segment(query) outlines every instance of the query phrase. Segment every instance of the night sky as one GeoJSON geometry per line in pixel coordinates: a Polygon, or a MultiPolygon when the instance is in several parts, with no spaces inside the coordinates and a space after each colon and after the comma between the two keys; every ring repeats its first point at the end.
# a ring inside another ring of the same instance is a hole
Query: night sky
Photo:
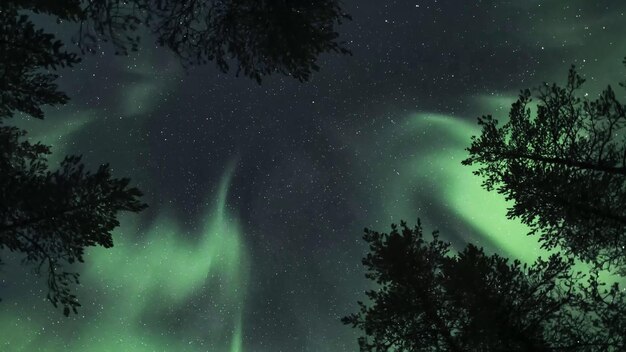
{"type": "Polygon", "coordinates": [[[491,113],[503,122],[518,91],[547,81],[563,83],[571,63],[589,80],[583,90],[593,96],[609,83],[616,86],[626,75],[621,62],[626,53],[626,3],[621,1],[487,1],[435,0],[431,1],[346,1],[343,8],[355,18],[338,29],[354,56],[324,55],[320,58],[321,71],[304,84],[285,76],[272,76],[259,85],[249,79],[219,72],[212,64],[185,71],[170,52],[153,46],[150,37],[144,37],[140,54],[117,58],[108,46],[98,55],[88,56],[76,69],[62,71],[61,86],[73,99],[62,109],[49,109],[45,121],[19,121],[33,139],[53,146],[52,164],[67,154],[82,154],[90,168],[109,161],[117,176],[129,176],[144,192],[149,208],[139,215],[127,214],[114,234],[115,248],[90,250],[81,271],[80,314],[66,318],[45,299],[45,281],[18,264],[4,266],[1,280],[0,351],[226,351],[230,352],[357,351],[357,331],[341,324],[339,318],[357,310],[357,302],[369,286],[359,260],[368,250],[361,238],[364,226],[385,232],[392,222],[422,220],[426,232],[436,229],[458,249],[469,241],[510,257],[529,261],[541,254],[535,241],[518,222],[506,220],[506,203],[501,196],[480,189],[481,179],[471,174],[472,169],[461,165],[471,136],[479,133],[476,117],[491,113]]]}

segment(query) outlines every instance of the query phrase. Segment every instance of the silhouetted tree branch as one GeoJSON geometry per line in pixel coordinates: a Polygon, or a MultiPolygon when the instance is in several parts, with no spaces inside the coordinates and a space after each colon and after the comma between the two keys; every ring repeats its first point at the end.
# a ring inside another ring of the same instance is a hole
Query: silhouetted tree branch
{"type": "Polygon", "coordinates": [[[441,241],[435,232],[430,240],[424,240],[420,224],[411,229],[403,221],[400,226],[393,225],[390,234],[365,229],[364,239],[369,243],[369,252],[363,260],[367,278],[374,281],[378,287],[365,293],[370,303],[358,302],[359,312],[343,318],[343,322],[361,330],[364,335],[359,340],[360,351],[512,351],[576,351],[580,352],[621,351],[626,347],[625,325],[626,297],[617,284],[605,290],[595,271],[585,275],[572,269],[573,260],[554,255],[546,260],[539,259],[530,266],[495,255],[486,255],[482,249],[470,244],[459,253],[451,253],[449,244],[441,241]]]}
{"type": "Polygon", "coordinates": [[[342,10],[339,0],[300,1],[270,0],[229,0],[225,1],[209,0],[155,0],[105,1],[83,2],[83,15],[78,40],[84,51],[94,51],[100,41],[111,41],[119,53],[126,53],[130,50],[137,50],[139,38],[136,34],[139,27],[146,27],[156,38],[157,44],[168,48],[178,56],[184,64],[197,65],[214,61],[222,72],[227,72],[231,65],[235,65],[237,74],[241,73],[260,82],[264,76],[276,73],[288,75],[302,81],[308,80],[312,72],[318,70],[317,59],[320,54],[327,52],[350,53],[338,39],[337,26],[351,17],[342,10]]]}
{"type": "Polygon", "coordinates": [[[71,286],[78,283],[78,274],[65,269],[67,265],[83,261],[84,248],[92,246],[112,247],[111,231],[119,224],[116,218],[119,211],[138,212],[146,206],[138,200],[141,195],[138,189],[129,186],[129,179],[112,178],[108,165],[103,165],[94,173],[86,172],[80,158],[75,156],[67,156],[58,170],[49,170],[46,158],[50,151],[49,147],[39,143],[33,144],[25,140],[25,131],[5,124],[16,112],[44,118],[43,105],[53,106],[65,104],[68,100],[67,95],[59,90],[55,82],[57,75],[49,72],[62,67],[71,67],[80,61],[76,55],[62,50],[63,44],[51,34],[36,28],[32,21],[21,10],[61,11],[59,18],[77,17],[80,9],[63,8],[64,2],[23,1],[18,3],[5,2],[0,5],[0,248],[23,254],[25,263],[35,265],[38,272],[47,266],[48,299],[56,306],[61,305],[66,316],[80,306],[71,286]]]}
{"type": "Polygon", "coordinates": [[[497,120],[490,116],[478,118],[483,134],[474,138],[468,150],[470,155],[463,164],[480,166],[474,173],[484,178],[483,185],[488,190],[496,190],[514,202],[508,212],[509,218],[518,218],[531,228],[531,233],[538,233],[545,249],[560,247],[586,261],[609,266],[616,265],[620,267],[626,263],[626,207],[626,147],[625,143],[626,107],[617,100],[614,90],[609,85],[594,101],[578,95],[584,80],[572,67],[565,87],[545,84],[534,90],[537,100],[536,115],[531,112],[532,90],[523,90],[511,109],[508,122],[499,127],[497,120]]]}
{"type": "Polygon", "coordinates": [[[62,43],[55,39],[53,35],[36,28],[27,15],[17,15],[20,8],[9,3],[3,3],[0,8],[0,119],[13,116],[14,111],[25,113],[37,118],[43,118],[42,106],[47,105],[53,106],[66,103],[68,99],[66,94],[59,91],[55,81],[58,75],[46,71],[64,67],[71,67],[80,61],[76,55],[62,50],[62,43]]]}
{"type": "Polygon", "coordinates": [[[117,214],[121,211],[138,212],[146,206],[138,200],[142,194],[124,178],[113,178],[107,165],[102,166],[94,173],[86,172],[79,156],[67,156],[57,171],[49,171],[46,158],[50,148],[39,143],[32,144],[24,140],[26,132],[7,125],[8,118],[20,112],[40,119],[44,118],[44,106],[58,106],[67,103],[69,97],[57,87],[55,69],[74,66],[80,62],[79,56],[64,49],[62,42],[43,29],[36,27],[29,15],[34,13],[52,16],[60,23],[75,23],[78,27],[76,41],[83,53],[96,51],[103,42],[111,42],[119,55],[138,49],[140,28],[145,28],[155,36],[158,44],[172,50],[185,65],[205,64],[213,60],[224,73],[233,65],[240,72],[260,83],[263,77],[275,73],[285,74],[301,81],[308,80],[312,72],[318,70],[318,55],[328,52],[350,53],[337,38],[336,26],[350,17],[340,8],[338,0],[302,1],[264,0],[126,0],[8,0],[0,2],[0,248],[23,253],[27,263],[48,268],[48,298],[55,306],[62,305],[66,316],[80,305],[70,287],[78,282],[78,274],[65,271],[64,265],[83,261],[83,249],[90,246],[112,247],[111,231],[118,225],[117,214]]]}
{"type": "Polygon", "coordinates": [[[76,41],[84,52],[98,52],[102,42],[110,42],[120,55],[139,49],[140,29],[144,28],[153,34],[158,45],[166,47],[176,54],[185,65],[205,64],[214,61],[222,72],[227,72],[231,66],[236,66],[236,72],[254,79],[260,83],[263,77],[275,73],[291,76],[301,81],[308,80],[312,72],[318,70],[317,60],[320,54],[328,52],[346,54],[350,52],[338,39],[337,26],[351,17],[341,9],[339,0],[300,1],[270,0],[126,0],[64,0],[53,3],[38,1],[9,1],[7,5],[50,15],[79,25],[76,41]]]}
{"type": "Polygon", "coordinates": [[[64,312],[67,316],[71,310],[75,311],[79,304],[75,296],[71,293],[70,284],[78,283],[78,274],[64,271],[63,265],[83,261],[84,248],[92,246],[102,246],[107,248],[113,245],[111,231],[120,224],[116,218],[118,211],[138,212],[146,207],[138,199],[141,195],[138,189],[129,187],[129,180],[112,178],[108,165],[103,165],[94,173],[85,171],[79,157],[66,157],[57,171],[49,171],[46,158],[50,148],[40,144],[32,144],[22,140],[26,133],[16,128],[0,125],[0,236],[0,248],[25,254],[25,262],[35,264],[40,268],[46,264],[48,268],[48,297],[55,306],[59,304],[64,305],[64,312]]]}

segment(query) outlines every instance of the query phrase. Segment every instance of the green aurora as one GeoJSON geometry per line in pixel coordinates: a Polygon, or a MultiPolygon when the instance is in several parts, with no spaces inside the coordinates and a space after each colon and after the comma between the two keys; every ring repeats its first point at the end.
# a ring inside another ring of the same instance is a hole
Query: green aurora
{"type": "MultiPolygon", "coordinates": [[[[116,351],[243,351],[242,336],[247,325],[241,320],[246,301],[246,283],[249,278],[250,265],[246,251],[244,233],[236,217],[228,207],[228,188],[237,164],[232,161],[226,168],[208,211],[198,240],[185,241],[184,238],[198,238],[187,234],[164,209],[144,233],[133,234],[140,227],[136,219],[127,216],[121,228],[113,234],[117,244],[111,249],[91,249],[82,276],[84,286],[79,292],[80,297],[91,297],[81,311],[81,316],[68,321],[47,318],[34,312],[26,317],[17,311],[3,316],[0,321],[2,347],[10,351],[80,351],[93,352],[116,351]],[[171,331],[152,322],[163,316],[179,322],[181,328],[171,331]],[[188,309],[202,312],[204,319],[186,321],[188,309]]],[[[385,200],[378,214],[385,214],[373,225],[384,229],[389,223],[403,219],[411,221],[419,214],[411,201],[403,196],[415,183],[423,187],[419,192],[444,200],[445,208],[483,236],[477,242],[503,254],[529,262],[543,254],[535,238],[526,236],[526,228],[518,222],[506,219],[506,203],[501,195],[483,190],[479,178],[459,163],[466,155],[463,149],[478,130],[474,125],[450,116],[422,113],[416,113],[399,120],[388,132],[398,138],[390,146],[390,152],[403,147],[409,142],[414,142],[419,153],[394,160],[388,173],[376,175],[386,182],[385,200]],[[435,144],[433,136],[438,136],[435,144]]],[[[421,216],[428,228],[437,228],[436,220],[421,216]]],[[[427,211],[428,203],[417,207],[427,211]]],[[[43,301],[38,309],[49,304],[43,301]]]]}
{"type": "MultiPolygon", "coordinates": [[[[155,153],[149,123],[168,102],[169,93],[181,91],[184,74],[171,56],[158,61],[154,49],[134,57],[130,67],[126,58],[116,58],[109,64],[120,77],[131,76],[126,83],[101,97],[104,109],[85,103],[85,97],[73,95],[75,91],[96,91],[98,76],[92,81],[67,83],[64,87],[74,99],[72,105],[50,112],[45,121],[27,121],[19,124],[29,130],[30,138],[54,146],[50,161],[57,163],[65,153],[84,153],[88,163],[111,162],[117,175],[130,175],[145,192],[152,216],[124,216],[121,227],[114,233],[115,246],[110,249],[91,249],[81,270],[81,285],[78,294],[83,306],[77,315],[66,319],[45,300],[44,283],[35,281],[16,286],[24,295],[3,296],[0,320],[0,351],[15,352],[107,351],[276,352],[272,344],[246,340],[246,336],[268,324],[261,315],[247,314],[255,297],[250,288],[258,273],[248,244],[248,231],[256,226],[243,221],[231,192],[235,173],[247,166],[245,157],[232,159],[232,154],[257,154],[258,150],[236,150],[228,155],[229,161],[220,166],[218,182],[206,181],[212,191],[204,202],[203,215],[197,224],[183,223],[167,203],[153,205],[157,192],[153,174],[145,170],[146,157],[155,153]],[[168,74],[153,75],[158,70],[168,74]]],[[[539,16],[512,19],[528,30],[513,35],[520,42],[550,53],[533,63],[534,72],[496,92],[478,91],[458,98],[469,106],[460,112],[419,108],[399,113],[376,112],[373,123],[357,120],[340,127],[326,122],[320,129],[333,145],[346,146],[346,152],[363,162],[340,166],[349,170],[349,181],[355,185],[354,201],[373,198],[356,216],[350,232],[341,234],[361,256],[360,229],[364,226],[387,231],[390,222],[423,220],[426,229],[441,229],[441,235],[458,247],[473,241],[491,251],[529,262],[544,254],[534,237],[526,237],[527,229],[517,221],[505,219],[507,202],[498,194],[481,189],[481,179],[471,174],[471,169],[461,165],[471,136],[480,133],[474,117],[490,113],[503,122],[518,89],[535,86],[543,81],[564,81],[568,64],[575,63],[589,80],[587,87],[591,96],[609,83],[615,85],[626,72],[620,62],[626,51],[624,12],[582,14],[576,9],[590,7],[584,0],[570,1],[566,9],[555,2],[528,1],[502,8],[503,16],[537,7],[539,16]]],[[[305,351],[356,352],[356,335],[332,316],[309,328],[305,351]]],[[[359,269],[353,269],[355,283],[340,280],[333,271],[344,270],[325,263],[330,270],[321,278],[346,294],[336,300],[348,314],[364,285],[359,269]]],[[[7,264],[3,278],[7,287],[23,268],[7,264]]],[[[86,59],[85,68],[99,73],[97,64],[86,59]]],[[[347,267],[358,268],[357,256],[347,267]]],[[[288,157],[275,155],[280,162],[288,157]]],[[[341,253],[342,248],[327,249],[341,253]]],[[[306,300],[318,293],[300,298],[306,300]]]]}
{"type": "MultiPolygon", "coordinates": [[[[242,319],[246,301],[246,285],[251,264],[246,253],[245,236],[236,216],[228,207],[228,188],[237,165],[235,161],[227,165],[208,210],[199,236],[189,234],[163,209],[145,232],[135,233],[141,226],[136,218],[125,216],[122,227],[114,233],[115,245],[112,249],[91,249],[82,275],[83,287],[79,292],[85,304],[79,317],[63,320],[36,313],[49,305],[45,300],[28,314],[17,308],[0,318],[1,346],[6,351],[78,351],[93,352],[116,351],[244,351],[242,335],[248,325],[242,319]],[[164,317],[181,325],[173,331],[154,322],[164,317]],[[203,318],[190,319],[187,313],[191,309],[202,312],[203,318]]],[[[546,253],[541,251],[535,238],[526,236],[526,228],[516,221],[506,219],[506,203],[501,195],[480,188],[481,179],[471,174],[471,170],[461,165],[470,137],[479,132],[477,126],[457,117],[428,113],[413,113],[389,124],[379,143],[374,144],[380,153],[392,157],[384,161],[388,167],[375,175],[384,188],[381,208],[372,212],[379,214],[372,227],[386,229],[389,223],[404,219],[411,221],[420,215],[427,228],[435,229],[438,225],[435,216],[428,216],[429,204],[416,204],[412,201],[428,193],[428,199],[442,199],[445,208],[463,223],[460,233],[472,228],[480,235],[475,242],[509,256],[529,262],[546,253]],[[406,145],[414,145],[414,151],[407,149],[406,145]],[[378,149],[385,144],[384,152],[378,149]]],[[[363,136],[348,143],[361,154],[377,157],[377,151],[371,150],[370,136],[363,136]]],[[[475,99],[488,110],[489,105],[496,111],[503,111],[513,98],[491,99],[475,99]]],[[[25,307],[32,298],[27,297],[15,306],[25,307]]],[[[87,123],[77,129],[90,127],[87,123]]]]}
{"type": "MultiPolygon", "coordinates": [[[[2,347],[9,351],[78,351],[93,352],[116,351],[219,351],[240,352],[244,350],[242,336],[247,325],[242,319],[246,301],[246,283],[249,278],[250,265],[246,251],[245,236],[236,216],[228,208],[228,188],[237,165],[235,161],[227,165],[208,210],[199,236],[188,234],[163,208],[145,233],[134,233],[141,226],[136,218],[126,216],[121,227],[114,235],[116,245],[111,249],[91,249],[82,274],[83,288],[78,292],[87,306],[81,309],[81,316],[68,321],[35,312],[50,305],[43,301],[26,316],[18,309],[1,317],[0,324],[2,347]],[[179,322],[180,327],[173,332],[153,322],[160,317],[179,322]],[[189,320],[188,309],[202,312],[203,318],[189,320]]],[[[471,174],[471,170],[461,165],[470,137],[480,132],[476,125],[456,117],[429,113],[413,113],[389,124],[375,150],[371,150],[370,136],[360,136],[349,143],[357,153],[375,157],[380,153],[392,157],[384,161],[388,167],[375,175],[384,187],[382,208],[372,212],[380,215],[371,225],[383,229],[390,223],[404,219],[411,221],[420,215],[427,228],[435,229],[438,225],[435,216],[428,217],[429,204],[415,204],[412,200],[428,193],[428,199],[442,199],[446,209],[463,223],[460,233],[472,228],[481,236],[475,242],[509,256],[529,262],[546,253],[541,251],[535,238],[526,236],[526,228],[516,221],[506,219],[506,203],[501,195],[480,188],[481,179],[471,174]]],[[[499,99],[477,98],[477,103],[487,110],[502,111],[512,102],[512,97],[499,99]]],[[[67,129],[61,136],[68,136],[75,131],[67,129]]],[[[26,298],[16,306],[28,305],[26,298]]],[[[89,123],[78,128],[89,128],[89,123]]]]}
{"type": "Polygon", "coordinates": [[[248,263],[245,245],[237,218],[228,210],[227,197],[230,181],[235,170],[235,161],[228,166],[218,187],[214,207],[209,210],[199,240],[184,243],[178,224],[164,216],[157,218],[141,241],[131,241],[127,231],[138,228],[129,218],[115,235],[117,245],[110,250],[92,249],[82,277],[85,288],[79,292],[82,296],[103,297],[100,301],[84,308],[84,316],[62,324],[35,317],[21,320],[21,314],[4,315],[0,322],[0,331],[12,333],[2,335],[2,349],[13,351],[153,351],[161,350],[184,351],[214,350],[236,352],[242,351],[242,312],[245,304],[248,263]],[[189,302],[201,298],[202,306],[192,309],[203,309],[212,320],[203,322],[201,329],[189,327],[175,312],[183,312],[189,302]],[[180,319],[185,332],[178,334],[164,334],[150,317],[166,315],[173,319],[180,319]],[[76,329],[72,339],[58,337],[56,329],[76,329]],[[91,323],[85,323],[86,316],[95,317],[91,323]],[[47,322],[52,328],[43,328],[47,322]],[[24,333],[15,335],[14,330],[24,333]],[[103,341],[94,345],[93,341],[103,341]],[[161,302],[168,302],[166,307],[161,302]]]}

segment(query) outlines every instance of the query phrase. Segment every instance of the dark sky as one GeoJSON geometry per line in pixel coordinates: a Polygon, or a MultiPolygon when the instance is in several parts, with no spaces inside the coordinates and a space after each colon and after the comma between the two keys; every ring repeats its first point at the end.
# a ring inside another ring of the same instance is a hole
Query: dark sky
{"type": "Polygon", "coordinates": [[[338,29],[354,56],[323,55],[320,59],[321,70],[306,84],[277,75],[259,85],[248,79],[220,73],[211,65],[184,71],[170,52],[155,48],[147,37],[139,55],[116,58],[106,46],[99,55],[89,56],[73,71],[62,71],[61,86],[73,99],[65,108],[48,110],[46,121],[23,122],[32,138],[54,146],[53,163],[69,153],[83,154],[90,166],[110,161],[117,176],[129,176],[145,192],[150,208],[140,215],[124,216],[121,228],[114,233],[115,248],[90,250],[81,269],[83,284],[78,293],[83,306],[78,315],[66,319],[45,300],[45,284],[16,265],[4,269],[0,342],[1,351],[227,351],[232,352],[357,351],[356,332],[338,322],[343,315],[353,312],[367,285],[359,261],[366,251],[361,239],[363,226],[386,231],[390,223],[404,219],[413,224],[420,216],[427,231],[437,229],[457,247],[470,241],[515,258],[531,260],[540,254],[535,239],[526,237],[523,225],[505,219],[506,204],[500,196],[485,192],[469,168],[460,165],[471,135],[479,133],[475,117],[489,113],[504,121],[518,91],[545,82],[563,82],[570,64],[576,64],[588,81],[584,91],[593,96],[607,84],[616,85],[626,74],[621,62],[626,53],[626,3],[619,1],[346,1],[344,8],[355,18],[338,29]]]}

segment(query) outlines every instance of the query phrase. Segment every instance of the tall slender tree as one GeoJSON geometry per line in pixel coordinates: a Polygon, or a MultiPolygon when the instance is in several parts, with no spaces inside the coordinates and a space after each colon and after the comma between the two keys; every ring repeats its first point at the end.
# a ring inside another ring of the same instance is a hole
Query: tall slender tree
{"type": "Polygon", "coordinates": [[[470,156],[462,162],[466,165],[477,165],[476,174],[484,178],[483,186],[489,190],[495,190],[514,202],[508,211],[508,218],[517,218],[531,228],[531,234],[538,234],[544,248],[561,248],[586,261],[623,267],[626,263],[626,148],[625,140],[626,108],[619,100],[614,90],[609,85],[596,99],[589,99],[579,92],[585,80],[571,67],[566,85],[546,84],[533,90],[523,90],[510,110],[508,121],[501,126],[493,116],[482,116],[478,121],[482,128],[482,135],[474,137],[468,149],[470,156]],[[536,113],[531,110],[533,92],[536,97],[536,113]]]}

